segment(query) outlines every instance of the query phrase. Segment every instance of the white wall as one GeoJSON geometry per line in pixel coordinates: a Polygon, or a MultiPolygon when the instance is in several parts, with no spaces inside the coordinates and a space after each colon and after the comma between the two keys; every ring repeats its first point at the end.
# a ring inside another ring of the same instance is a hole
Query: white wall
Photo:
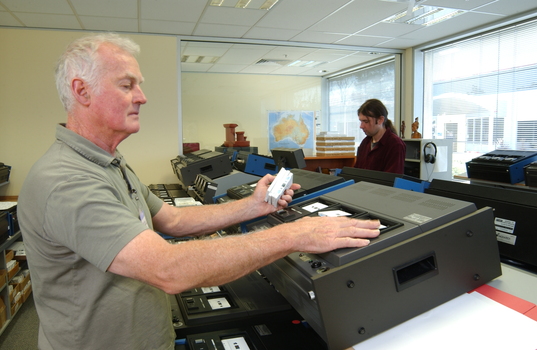
{"type": "MultiPolygon", "coordinates": [[[[65,31],[13,29],[0,28],[0,162],[13,166],[9,184],[0,188],[0,196],[17,196],[24,180],[31,166],[46,150],[54,140],[55,127],[57,123],[65,122],[66,116],[56,92],[53,73],[56,60],[70,41],[85,34],[84,32],[65,31]]],[[[142,181],[148,184],[177,182],[169,161],[176,156],[179,142],[177,138],[178,122],[176,43],[175,37],[146,35],[130,35],[142,47],[139,61],[145,80],[142,86],[149,102],[141,109],[141,132],[132,136],[119,146],[119,150],[123,153],[142,181]]]]}
{"type": "Polygon", "coordinates": [[[258,147],[259,154],[270,155],[268,148],[268,117],[267,112],[271,110],[309,110],[316,111],[321,109],[321,78],[312,77],[278,76],[258,75],[228,74],[182,73],[183,142],[199,142],[201,148],[214,150],[214,146],[221,146],[225,140],[225,129],[222,125],[232,123],[238,124],[236,131],[244,131],[251,147],[258,147]]]}

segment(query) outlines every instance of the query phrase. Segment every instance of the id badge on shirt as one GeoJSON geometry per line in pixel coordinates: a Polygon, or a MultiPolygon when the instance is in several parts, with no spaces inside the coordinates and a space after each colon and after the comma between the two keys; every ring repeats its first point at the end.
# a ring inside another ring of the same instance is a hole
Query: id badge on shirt
{"type": "Polygon", "coordinates": [[[145,214],[139,203],[139,217],[140,221],[144,224],[149,228],[149,226],[146,219],[145,214]]]}

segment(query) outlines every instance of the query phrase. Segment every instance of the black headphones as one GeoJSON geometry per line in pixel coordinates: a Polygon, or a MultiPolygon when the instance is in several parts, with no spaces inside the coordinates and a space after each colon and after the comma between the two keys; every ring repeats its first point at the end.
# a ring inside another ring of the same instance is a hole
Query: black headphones
{"type": "Polygon", "coordinates": [[[435,163],[437,154],[437,148],[434,142],[427,142],[424,146],[423,152],[424,160],[425,163],[431,163],[431,164],[435,163]],[[427,153],[427,149],[429,145],[433,146],[434,150],[434,156],[433,154],[429,154],[427,153]]]}

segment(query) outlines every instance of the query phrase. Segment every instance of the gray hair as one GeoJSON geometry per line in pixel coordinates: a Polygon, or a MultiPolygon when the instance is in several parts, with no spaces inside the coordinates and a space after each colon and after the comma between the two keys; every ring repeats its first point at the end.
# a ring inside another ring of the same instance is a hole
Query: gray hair
{"type": "Polygon", "coordinates": [[[75,78],[81,78],[99,94],[100,84],[99,80],[101,71],[101,66],[97,51],[102,44],[107,43],[111,44],[121,49],[134,56],[138,55],[140,51],[140,46],[130,39],[114,33],[101,33],[87,36],[77,39],[70,44],[59,59],[56,66],[55,73],[56,85],[60,99],[66,111],[70,111],[74,104],[75,99],[71,92],[71,81],[75,78]]]}

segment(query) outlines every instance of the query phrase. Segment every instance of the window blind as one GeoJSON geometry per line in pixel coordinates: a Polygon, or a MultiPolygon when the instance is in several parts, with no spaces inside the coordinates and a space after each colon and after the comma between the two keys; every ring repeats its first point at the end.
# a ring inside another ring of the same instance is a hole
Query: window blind
{"type": "Polygon", "coordinates": [[[457,156],[460,164],[481,154],[499,149],[522,150],[537,150],[537,19],[424,51],[424,95],[423,132],[424,138],[452,138],[454,142],[454,166],[457,156]]]}
{"type": "Polygon", "coordinates": [[[328,93],[329,97],[328,110],[328,131],[335,132],[349,136],[354,136],[357,146],[365,136],[360,129],[360,125],[357,113],[358,108],[367,100],[373,98],[379,99],[384,103],[388,110],[388,118],[393,121],[394,117],[395,91],[395,59],[385,62],[359,69],[343,75],[332,77],[328,79],[328,93]]]}

